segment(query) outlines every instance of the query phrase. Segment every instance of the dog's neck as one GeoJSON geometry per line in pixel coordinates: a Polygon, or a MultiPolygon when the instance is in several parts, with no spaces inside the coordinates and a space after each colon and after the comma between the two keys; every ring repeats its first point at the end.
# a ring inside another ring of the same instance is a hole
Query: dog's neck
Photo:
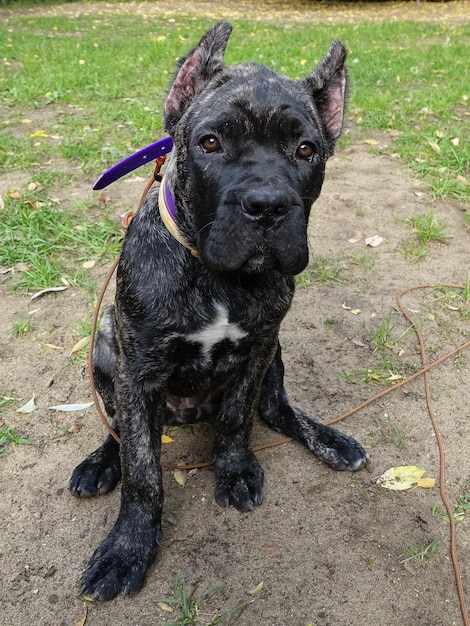
{"type": "Polygon", "coordinates": [[[160,185],[158,202],[161,217],[164,224],[170,233],[178,242],[191,251],[193,256],[198,257],[198,251],[192,246],[189,243],[181,232],[178,225],[177,219],[175,202],[174,197],[165,177],[164,176],[160,185]]]}

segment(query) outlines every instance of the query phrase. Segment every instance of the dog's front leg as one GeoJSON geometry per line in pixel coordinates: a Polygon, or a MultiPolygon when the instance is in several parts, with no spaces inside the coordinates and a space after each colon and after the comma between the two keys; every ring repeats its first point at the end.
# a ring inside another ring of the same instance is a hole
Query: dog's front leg
{"type": "Polygon", "coordinates": [[[271,337],[261,342],[257,342],[252,346],[250,358],[238,368],[236,373],[227,384],[222,404],[217,419],[214,448],[215,486],[215,500],[222,506],[234,505],[239,511],[249,511],[262,502],[263,470],[251,448],[251,435],[253,419],[258,401],[261,382],[275,352],[276,338],[271,337]]]}
{"type": "Polygon", "coordinates": [[[165,402],[163,393],[142,382],[136,382],[136,377],[124,376],[121,372],[116,383],[116,399],[120,418],[122,482],[121,505],[118,518],[109,535],[97,549],[91,559],[82,580],[82,593],[98,600],[110,600],[120,593],[129,594],[142,588],[146,571],[156,556],[161,536],[161,515],[163,500],[162,475],[160,464],[161,435],[165,402]]]}

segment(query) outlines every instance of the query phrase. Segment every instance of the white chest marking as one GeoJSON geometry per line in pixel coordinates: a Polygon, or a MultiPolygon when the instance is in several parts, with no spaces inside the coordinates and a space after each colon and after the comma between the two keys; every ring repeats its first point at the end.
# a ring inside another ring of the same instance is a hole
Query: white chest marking
{"type": "Polygon", "coordinates": [[[230,323],[228,319],[228,312],[225,306],[217,302],[216,307],[216,317],[212,322],[198,331],[187,336],[186,339],[190,341],[202,344],[202,350],[205,356],[211,353],[212,347],[226,338],[235,343],[245,337],[248,333],[244,331],[235,323],[230,323]]]}

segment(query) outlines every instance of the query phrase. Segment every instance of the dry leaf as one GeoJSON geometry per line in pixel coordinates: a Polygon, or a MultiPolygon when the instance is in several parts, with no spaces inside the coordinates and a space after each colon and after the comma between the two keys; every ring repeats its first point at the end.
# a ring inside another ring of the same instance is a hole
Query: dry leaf
{"type": "Polygon", "coordinates": [[[436,480],[433,478],[428,477],[430,478],[422,478],[417,482],[417,486],[421,488],[428,489],[430,489],[434,487],[436,480]]]}
{"type": "Polygon", "coordinates": [[[88,345],[89,345],[91,337],[87,336],[79,340],[72,348],[70,352],[70,356],[78,352],[88,345]]]}
{"type": "Polygon", "coordinates": [[[54,292],[58,292],[66,290],[68,287],[64,285],[64,286],[46,288],[32,294],[30,298],[30,300],[32,300],[40,297],[48,293],[54,292]]]}
{"type": "Polygon", "coordinates": [[[356,315],[360,314],[361,310],[359,309],[351,309],[350,312],[351,314],[356,315]]]}
{"type": "Polygon", "coordinates": [[[259,584],[249,591],[247,593],[253,596],[257,595],[263,588],[264,586],[264,581],[261,581],[259,584]]]}
{"type": "Polygon", "coordinates": [[[76,404],[70,404],[58,405],[47,407],[51,410],[66,412],[71,412],[85,410],[89,408],[94,405],[94,402],[88,402],[90,403],[76,404]]]}
{"type": "Polygon", "coordinates": [[[156,606],[163,611],[170,613],[174,612],[174,608],[172,606],[165,602],[164,602],[161,601],[156,603],[156,606]]]}
{"type": "Polygon", "coordinates": [[[367,139],[363,141],[364,144],[373,145],[378,145],[379,143],[380,142],[374,139],[367,139]]]}
{"type": "Polygon", "coordinates": [[[383,238],[377,235],[376,235],[369,237],[365,238],[365,244],[366,246],[375,247],[379,246],[384,240],[383,238]]]}
{"type": "Polygon", "coordinates": [[[260,550],[266,552],[274,552],[280,549],[280,546],[276,544],[266,544],[261,547],[260,550]]]}
{"type": "Polygon", "coordinates": [[[440,153],[441,150],[439,145],[435,142],[431,140],[428,140],[428,143],[434,152],[439,153],[440,153]]]}
{"type": "Polygon", "coordinates": [[[44,138],[48,137],[48,135],[45,131],[41,129],[37,129],[37,130],[30,132],[29,135],[32,138],[44,138]]]}
{"type": "Polygon", "coordinates": [[[82,268],[85,269],[91,269],[95,266],[96,262],[95,260],[88,260],[90,261],[86,261],[82,264],[82,268]]]}
{"type": "Polygon", "coordinates": [[[80,425],[76,423],[73,423],[67,430],[67,432],[71,434],[75,434],[79,432],[81,429],[80,425]]]}
{"type": "Polygon", "coordinates": [[[163,434],[161,438],[161,440],[162,444],[166,444],[171,443],[175,440],[165,434],[163,434]]]}
{"type": "Polygon", "coordinates": [[[64,349],[63,347],[48,343],[47,343],[43,345],[49,349],[59,350],[63,350],[64,349]]]}
{"type": "Polygon", "coordinates": [[[33,393],[33,397],[26,404],[21,407],[17,409],[17,413],[26,414],[32,413],[36,408],[35,401],[35,396],[33,393]]]}
{"type": "Polygon", "coordinates": [[[84,601],[83,606],[83,614],[75,620],[73,626],[84,626],[86,622],[87,618],[88,606],[84,601]]]}
{"type": "Polygon", "coordinates": [[[388,470],[377,479],[377,484],[378,484],[387,489],[400,491],[409,489],[419,481],[424,475],[426,471],[416,466],[401,466],[393,467],[388,470]]]}
{"type": "Polygon", "coordinates": [[[180,485],[184,487],[187,481],[188,477],[188,471],[185,469],[181,468],[181,469],[178,468],[172,471],[176,482],[180,485]]]}

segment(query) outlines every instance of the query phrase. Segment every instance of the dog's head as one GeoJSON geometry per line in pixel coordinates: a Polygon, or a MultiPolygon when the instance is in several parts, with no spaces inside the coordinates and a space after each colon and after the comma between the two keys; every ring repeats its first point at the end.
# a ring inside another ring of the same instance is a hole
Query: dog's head
{"type": "Polygon", "coordinates": [[[327,54],[311,74],[298,81],[281,76],[262,65],[247,63],[225,67],[223,57],[231,29],[230,24],[218,24],[209,31],[194,50],[181,60],[165,103],[165,125],[175,144],[167,170],[168,183],[174,195],[181,229],[198,251],[201,262],[212,270],[258,272],[273,268],[292,275],[302,271],[308,262],[307,222],[311,206],[320,193],[327,158],[331,155],[342,129],[347,78],[345,66],[346,50],[340,42],[333,42],[327,54]]]}

